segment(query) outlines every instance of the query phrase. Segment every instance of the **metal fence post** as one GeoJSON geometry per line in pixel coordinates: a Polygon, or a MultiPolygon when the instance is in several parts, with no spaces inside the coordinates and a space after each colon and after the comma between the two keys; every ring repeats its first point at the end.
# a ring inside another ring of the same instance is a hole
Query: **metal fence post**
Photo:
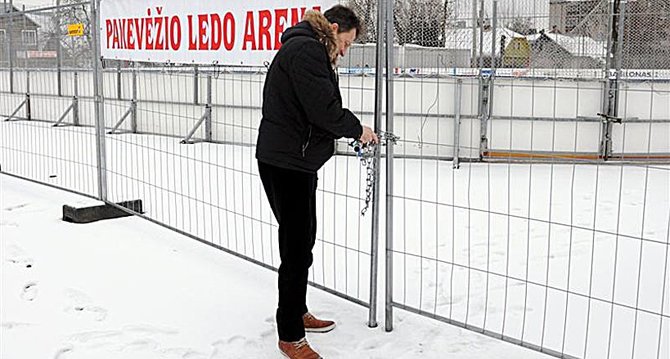
{"type": "MultiPolygon", "coordinates": [[[[23,54],[24,52],[23,61],[23,68],[26,69],[29,67],[29,60],[27,54],[27,49],[22,39],[21,47],[23,48],[23,54]]],[[[22,4],[21,7],[22,30],[27,28],[27,23],[28,17],[24,15],[26,10],[26,8],[25,4],[22,4]]]]}
{"type": "MultiPolygon", "coordinates": [[[[488,117],[489,99],[490,77],[485,77],[484,70],[484,58],[483,54],[484,48],[484,7],[485,5],[484,0],[482,0],[480,4],[479,20],[480,30],[479,55],[479,103],[478,116],[480,123],[480,134],[479,157],[481,160],[488,150],[488,117]]],[[[492,53],[491,60],[495,57],[492,53]]]]}
{"type": "MultiPolygon", "coordinates": [[[[392,331],[393,327],[393,222],[393,179],[394,175],[393,168],[393,143],[390,136],[386,136],[386,222],[386,305],[385,331],[392,331]]],[[[386,24],[386,81],[386,133],[393,133],[394,128],[393,123],[394,119],[393,82],[394,18],[394,10],[393,1],[387,0],[385,20],[386,24]]]]}
{"type": "Polygon", "coordinates": [[[61,30],[61,23],[60,19],[61,17],[60,8],[61,4],[61,0],[56,0],[57,11],[57,16],[54,17],[54,21],[56,26],[56,30],[57,42],[56,48],[57,54],[57,92],[59,97],[62,96],[62,50],[61,41],[60,37],[62,33],[61,30]]]}
{"type": "Polygon", "coordinates": [[[31,93],[30,86],[30,72],[27,68],[26,71],[26,93],[25,97],[26,103],[26,118],[27,120],[31,120],[31,101],[30,96],[31,98],[30,91],[31,93]]]}
{"type": "MultiPolygon", "coordinates": [[[[495,82],[497,67],[497,59],[496,50],[499,45],[496,40],[497,38],[498,14],[498,6],[499,0],[494,0],[493,2],[491,31],[492,33],[491,49],[490,72],[488,80],[486,104],[487,105],[485,119],[483,126],[485,130],[482,142],[483,147],[480,153],[480,158],[488,154],[489,147],[488,146],[488,137],[490,137],[488,131],[488,126],[493,115],[494,106],[495,82]]],[[[501,62],[503,54],[501,50],[500,56],[501,62]]]]}
{"type": "Polygon", "coordinates": [[[199,70],[197,65],[194,65],[194,73],[193,82],[194,96],[193,101],[195,105],[199,104],[199,70]]]}
{"type": "Polygon", "coordinates": [[[132,69],[132,88],[131,111],[131,133],[137,133],[137,68],[135,62],[133,62],[132,69]]]}
{"type": "Polygon", "coordinates": [[[601,129],[600,156],[603,160],[607,160],[612,154],[612,127],[613,123],[619,121],[618,117],[619,111],[618,107],[620,94],[619,85],[622,66],[622,56],[623,40],[625,25],[625,16],[627,0],[613,0],[611,8],[611,14],[609,20],[609,29],[610,31],[608,39],[606,67],[605,71],[606,77],[603,106],[603,113],[599,115],[603,118],[601,129]],[[615,72],[613,77],[611,71],[613,65],[615,72]]]}
{"type": "Polygon", "coordinates": [[[101,48],[99,34],[100,15],[99,10],[100,0],[91,0],[92,24],[91,28],[94,51],[93,66],[95,109],[96,143],[99,195],[100,200],[107,201],[107,182],[105,136],[104,103],[104,98],[102,93],[103,87],[103,78],[102,67],[101,48]]]}
{"type": "Polygon", "coordinates": [[[462,89],[463,79],[457,79],[456,86],[455,98],[454,103],[455,110],[454,133],[454,149],[453,164],[453,168],[456,169],[460,168],[460,139],[461,117],[461,111],[462,89]]]}
{"type": "Polygon", "coordinates": [[[206,101],[207,101],[206,105],[205,132],[205,141],[212,142],[212,75],[208,73],[207,78],[207,97],[206,101]]]}
{"type": "MultiPolygon", "coordinates": [[[[372,212],[371,251],[371,259],[369,313],[368,326],[372,328],[377,327],[378,274],[379,270],[379,248],[380,202],[379,187],[380,181],[379,177],[380,173],[381,154],[379,150],[376,151],[374,160],[377,165],[374,169],[374,184],[372,212]]],[[[377,2],[377,32],[375,60],[375,97],[374,120],[374,129],[376,133],[380,133],[381,127],[383,92],[383,69],[382,64],[384,57],[384,35],[382,31],[384,26],[384,1],[377,2]]]]}
{"type": "Polygon", "coordinates": [[[117,86],[117,97],[120,101],[122,98],[122,78],[121,67],[121,63],[118,59],[117,62],[117,80],[116,78],[117,86]]]}
{"type": "Polygon", "coordinates": [[[472,42],[471,57],[470,66],[474,68],[478,67],[477,58],[477,18],[478,20],[477,11],[477,1],[471,1],[472,5],[472,42]]]}
{"type": "MultiPolygon", "coordinates": [[[[10,93],[14,95],[14,56],[13,43],[11,33],[10,36],[7,36],[8,42],[9,66],[9,77],[10,93]]],[[[9,19],[9,23],[13,25],[14,19],[11,15],[13,11],[13,4],[12,0],[9,0],[9,7],[8,11],[6,11],[10,13],[9,19]]]]}
{"type": "MultiPolygon", "coordinates": [[[[496,51],[499,47],[499,43],[496,42],[497,37],[498,15],[498,4],[499,0],[494,0],[493,2],[491,32],[492,32],[491,51],[491,62],[490,66],[491,70],[491,80],[495,76],[495,72],[497,68],[497,58],[496,51]]],[[[490,101],[491,103],[493,95],[491,92],[490,101]]],[[[502,62],[502,51],[500,54],[502,62]]]]}
{"type": "Polygon", "coordinates": [[[74,81],[73,109],[72,108],[73,114],[73,123],[75,126],[79,126],[79,118],[80,118],[79,114],[78,81],[78,73],[74,72],[74,81]]]}

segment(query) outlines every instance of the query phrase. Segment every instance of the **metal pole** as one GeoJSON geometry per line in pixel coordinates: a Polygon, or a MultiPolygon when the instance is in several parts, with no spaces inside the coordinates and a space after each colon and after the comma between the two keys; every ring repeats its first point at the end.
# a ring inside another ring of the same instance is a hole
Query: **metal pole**
{"type": "Polygon", "coordinates": [[[478,20],[477,11],[477,2],[472,0],[472,46],[471,63],[471,67],[477,67],[477,18],[478,20]]]}
{"type": "Polygon", "coordinates": [[[198,87],[199,82],[198,79],[199,75],[199,71],[197,65],[194,65],[194,76],[193,80],[194,98],[193,100],[195,105],[199,104],[199,85],[198,87]]]}
{"type": "Polygon", "coordinates": [[[207,99],[206,108],[205,129],[205,141],[212,142],[212,75],[208,73],[207,78],[207,99]]]}
{"type": "Polygon", "coordinates": [[[463,79],[457,79],[456,86],[455,98],[454,103],[455,110],[454,135],[454,149],[453,168],[456,169],[460,168],[460,138],[461,116],[461,111],[462,89],[463,79]]]}
{"type": "MultiPolygon", "coordinates": [[[[386,136],[386,223],[386,309],[385,328],[387,332],[393,329],[393,236],[393,167],[393,142],[389,136],[386,136]]],[[[394,26],[393,22],[394,8],[392,0],[388,0],[386,11],[386,69],[386,130],[387,134],[392,134],[394,130],[393,122],[394,104],[393,97],[394,93],[393,84],[393,74],[394,26]]]]}
{"type": "Polygon", "coordinates": [[[619,88],[620,76],[621,78],[622,62],[623,58],[622,57],[624,41],[625,24],[625,20],[627,5],[628,0],[620,0],[619,21],[618,25],[617,42],[616,48],[617,48],[615,60],[616,69],[615,78],[616,83],[613,101],[613,112],[612,116],[617,118],[619,110],[619,97],[620,93],[619,88]]]}
{"type": "Polygon", "coordinates": [[[131,133],[137,133],[137,71],[136,67],[137,63],[133,62],[132,67],[132,95],[131,104],[132,108],[131,113],[131,133]]]}
{"type": "MultiPolygon", "coordinates": [[[[379,259],[379,231],[380,215],[379,176],[380,172],[379,165],[381,160],[380,149],[375,154],[374,160],[377,165],[374,169],[374,184],[372,214],[371,249],[370,302],[368,326],[372,328],[378,325],[376,317],[377,313],[378,281],[379,259]]],[[[380,133],[382,120],[383,82],[384,39],[384,34],[383,30],[385,23],[384,1],[377,2],[377,31],[375,63],[375,98],[374,121],[374,129],[376,133],[380,133]]]]}
{"type": "Polygon", "coordinates": [[[30,91],[31,93],[30,86],[30,72],[26,67],[26,118],[27,120],[31,120],[31,108],[30,91]]]}
{"type": "Polygon", "coordinates": [[[610,36],[608,38],[608,43],[606,63],[606,74],[607,78],[605,88],[604,99],[603,103],[604,109],[604,114],[601,133],[600,155],[603,160],[607,160],[612,155],[612,120],[618,118],[619,85],[622,62],[623,35],[625,27],[625,15],[627,0],[615,0],[612,2],[611,15],[609,21],[610,36]],[[613,79],[611,72],[612,66],[616,70],[613,79]]]}
{"type": "MultiPolygon", "coordinates": [[[[483,52],[484,48],[483,44],[484,40],[484,10],[485,2],[482,0],[480,4],[480,14],[479,18],[480,32],[479,55],[479,107],[478,114],[480,122],[480,144],[479,155],[480,160],[486,152],[488,147],[487,132],[487,115],[489,88],[489,79],[484,77],[483,69],[484,67],[484,57],[483,52]]],[[[493,59],[493,53],[491,57],[493,59]]]]}
{"type": "Polygon", "coordinates": [[[603,94],[603,98],[602,107],[604,113],[607,113],[607,110],[609,90],[610,70],[612,65],[611,63],[613,55],[612,48],[612,30],[614,23],[614,18],[615,0],[610,0],[609,12],[610,16],[608,16],[607,43],[605,60],[606,58],[605,67],[605,90],[603,94]]]}
{"type": "Polygon", "coordinates": [[[497,68],[497,60],[496,49],[498,45],[496,41],[497,37],[497,16],[498,0],[494,0],[493,4],[492,17],[491,31],[492,35],[491,48],[491,76],[493,76],[496,68],[497,68]]]}
{"type": "MultiPolygon", "coordinates": [[[[9,65],[9,75],[10,89],[10,93],[14,94],[14,58],[15,56],[13,47],[13,43],[12,39],[13,37],[10,32],[7,37],[8,39],[9,65]]],[[[12,0],[9,0],[9,14],[10,12],[9,20],[10,28],[14,28],[14,17],[11,15],[14,9],[12,0]]]]}
{"type": "Polygon", "coordinates": [[[480,34],[479,53],[479,69],[483,68],[483,51],[484,23],[484,8],[485,4],[484,0],[481,0],[480,6],[479,25],[480,34]]]}
{"type": "Polygon", "coordinates": [[[73,124],[76,126],[80,125],[79,124],[79,109],[78,88],[78,73],[74,71],[74,86],[73,107],[73,124]]]}
{"type": "MultiPolygon", "coordinates": [[[[493,108],[495,88],[494,85],[497,67],[497,59],[496,50],[498,46],[496,41],[497,37],[498,13],[498,8],[499,0],[494,0],[493,4],[491,30],[492,34],[491,49],[491,72],[489,76],[488,96],[487,105],[488,104],[486,122],[486,145],[485,150],[488,151],[488,124],[493,113],[493,108]]],[[[502,61],[502,51],[500,54],[502,61]]]]}
{"type": "MultiPolygon", "coordinates": [[[[28,66],[27,45],[23,42],[23,38],[22,40],[21,45],[23,56],[23,68],[27,70],[28,66]]],[[[25,4],[22,5],[22,10],[21,17],[23,20],[23,24],[22,29],[26,31],[27,25],[27,18],[24,14],[25,10],[25,4]]]]}
{"type": "Polygon", "coordinates": [[[93,65],[95,110],[96,142],[99,194],[100,200],[107,201],[107,182],[105,136],[104,103],[104,98],[102,94],[103,86],[102,60],[101,55],[101,49],[99,31],[100,17],[99,10],[100,0],[91,0],[92,25],[91,28],[94,54],[93,65]]]}
{"type": "Polygon", "coordinates": [[[120,101],[122,98],[122,79],[121,68],[121,64],[120,60],[117,60],[117,86],[117,97],[120,101]]]}
{"type": "MultiPolygon", "coordinates": [[[[610,89],[612,85],[610,71],[612,66],[613,50],[612,45],[613,39],[614,16],[617,5],[616,0],[610,0],[608,23],[608,31],[606,52],[605,57],[606,59],[604,73],[604,79],[602,101],[601,108],[603,114],[609,114],[611,92],[610,89]]],[[[607,128],[606,123],[601,123],[601,130],[599,148],[599,153],[601,158],[605,157],[606,138],[607,128]]]]}
{"type": "Polygon", "coordinates": [[[56,48],[57,54],[57,86],[58,96],[62,96],[62,59],[61,36],[62,32],[61,31],[61,23],[60,18],[61,14],[60,9],[61,0],[56,0],[56,4],[57,8],[55,17],[57,42],[56,48]]]}

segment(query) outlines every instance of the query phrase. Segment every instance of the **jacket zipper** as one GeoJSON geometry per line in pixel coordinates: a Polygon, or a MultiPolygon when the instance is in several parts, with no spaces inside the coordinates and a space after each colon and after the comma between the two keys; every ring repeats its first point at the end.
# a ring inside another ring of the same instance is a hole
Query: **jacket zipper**
{"type": "Polygon", "coordinates": [[[312,126],[309,126],[309,130],[308,137],[306,141],[302,146],[302,156],[304,159],[305,155],[305,152],[310,143],[312,131],[312,126]]]}

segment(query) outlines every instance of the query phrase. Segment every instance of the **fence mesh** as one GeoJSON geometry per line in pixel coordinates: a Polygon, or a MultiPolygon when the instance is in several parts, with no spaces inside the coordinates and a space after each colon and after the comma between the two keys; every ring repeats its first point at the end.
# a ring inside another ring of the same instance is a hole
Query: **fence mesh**
{"type": "MultiPolygon", "coordinates": [[[[381,213],[393,204],[391,246],[384,249],[392,256],[392,305],[558,356],[581,358],[666,358],[670,352],[670,269],[669,265],[670,199],[670,89],[668,81],[668,1],[394,0],[391,77],[395,160],[389,202],[381,201],[375,209],[381,213]]],[[[276,223],[266,202],[255,164],[254,153],[266,67],[201,66],[104,60],[101,73],[94,73],[90,5],[63,0],[63,5],[47,9],[6,8],[0,16],[0,110],[1,172],[98,197],[94,77],[101,74],[108,202],[142,199],[144,208],[129,208],[146,218],[267,267],[277,267],[276,223]]],[[[360,215],[366,197],[367,171],[345,141],[339,141],[336,156],[319,172],[317,245],[310,279],[314,284],[362,305],[371,306],[372,217],[360,215]]],[[[337,69],[344,103],[370,126],[374,121],[378,2],[369,0],[345,0],[361,17],[365,29],[337,69]]]]}
{"type": "MultiPolygon", "coordinates": [[[[419,74],[431,65],[400,69],[392,84],[396,96],[393,128],[400,137],[395,149],[389,190],[392,211],[388,252],[392,269],[387,278],[391,291],[387,304],[559,357],[578,358],[664,358],[670,351],[668,260],[670,225],[670,169],[666,166],[670,143],[666,138],[670,130],[667,81],[652,81],[667,65],[661,51],[643,50],[642,40],[634,42],[638,49],[630,57],[631,35],[637,5],[660,8],[641,2],[620,6],[608,1],[501,1],[447,2],[453,9],[453,20],[447,23],[446,45],[469,49],[475,72],[438,65],[430,74],[419,74]],[[619,18],[625,35],[612,40],[619,18]],[[611,143],[613,151],[604,156],[599,142],[611,143]],[[645,57],[644,71],[632,70],[641,57],[645,57]],[[607,80],[613,92],[603,91],[602,81],[607,80]],[[462,163],[480,157],[486,163],[462,163]],[[612,165],[602,158],[621,160],[612,165]]],[[[402,18],[407,9],[405,1],[395,11],[396,18],[402,18]]],[[[436,34],[417,24],[413,25],[428,37],[436,34]]],[[[403,22],[394,21],[394,31],[403,33],[403,22]]],[[[641,28],[634,33],[647,35],[641,28]]]]}
{"type": "Polygon", "coordinates": [[[66,24],[78,17],[82,19],[90,14],[89,5],[80,5],[46,10],[18,8],[5,4],[5,12],[0,15],[0,38],[2,42],[0,53],[0,72],[3,79],[0,83],[2,113],[6,119],[2,123],[2,170],[6,172],[92,196],[98,196],[95,124],[91,63],[92,52],[89,31],[78,37],[69,37],[64,30],[66,24]],[[29,12],[13,14],[25,10],[29,12]]]}
{"type": "Polygon", "coordinates": [[[670,69],[670,27],[666,24],[670,23],[670,0],[640,0],[636,1],[627,1],[624,16],[624,25],[622,37],[622,67],[628,69],[670,69]]]}

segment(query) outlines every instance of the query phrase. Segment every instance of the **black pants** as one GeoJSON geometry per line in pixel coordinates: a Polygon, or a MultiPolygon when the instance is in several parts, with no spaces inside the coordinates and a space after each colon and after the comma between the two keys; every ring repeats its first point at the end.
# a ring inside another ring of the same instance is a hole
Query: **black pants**
{"type": "Polygon", "coordinates": [[[279,226],[278,234],[281,263],[278,273],[278,284],[279,294],[278,307],[276,315],[279,339],[283,341],[296,341],[302,339],[305,335],[302,317],[307,311],[306,298],[308,271],[313,261],[312,251],[316,236],[316,210],[315,205],[316,199],[317,177],[316,173],[309,173],[285,169],[258,162],[260,176],[271,207],[279,226]]]}

